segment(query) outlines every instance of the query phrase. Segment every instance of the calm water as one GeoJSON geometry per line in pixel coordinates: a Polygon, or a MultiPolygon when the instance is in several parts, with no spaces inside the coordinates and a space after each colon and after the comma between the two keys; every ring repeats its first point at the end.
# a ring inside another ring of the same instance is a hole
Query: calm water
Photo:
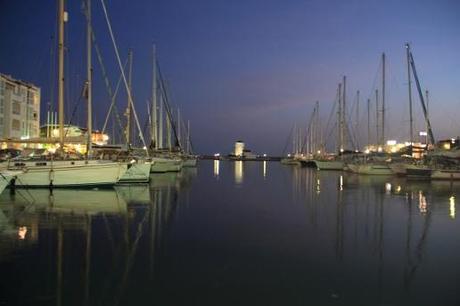
{"type": "Polygon", "coordinates": [[[403,179],[360,176],[285,166],[275,162],[226,162],[202,161],[197,169],[187,169],[178,174],[155,174],[150,185],[129,186],[106,190],[55,190],[51,196],[48,190],[18,191],[13,197],[6,190],[0,197],[0,305],[431,305],[460,305],[460,223],[456,211],[460,193],[460,184],[417,182],[408,182],[403,179]]]}

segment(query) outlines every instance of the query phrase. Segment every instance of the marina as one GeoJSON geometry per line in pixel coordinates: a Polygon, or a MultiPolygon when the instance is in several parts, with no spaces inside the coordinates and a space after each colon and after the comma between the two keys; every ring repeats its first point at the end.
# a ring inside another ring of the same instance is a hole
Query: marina
{"type": "Polygon", "coordinates": [[[459,306],[460,251],[458,205],[460,194],[460,101],[458,96],[460,33],[460,2],[443,0],[415,3],[408,1],[286,1],[176,1],[64,0],[42,1],[21,0],[0,2],[0,305],[101,305],[215,306],[256,305],[459,306]]]}
{"type": "Polygon", "coordinates": [[[337,171],[318,171],[310,168],[288,167],[277,162],[201,161],[197,168],[185,168],[180,172],[153,174],[149,184],[123,185],[111,189],[91,190],[56,189],[51,193],[46,189],[30,191],[18,190],[14,196],[4,192],[0,197],[0,235],[1,303],[9,305],[35,304],[52,305],[126,305],[132,303],[139,305],[234,304],[303,305],[305,300],[318,305],[340,304],[451,305],[456,304],[456,261],[460,253],[460,246],[454,234],[460,227],[456,210],[460,187],[457,182],[428,181],[411,181],[404,178],[380,176],[346,175],[337,171]],[[431,294],[425,294],[429,285],[431,294]]]}

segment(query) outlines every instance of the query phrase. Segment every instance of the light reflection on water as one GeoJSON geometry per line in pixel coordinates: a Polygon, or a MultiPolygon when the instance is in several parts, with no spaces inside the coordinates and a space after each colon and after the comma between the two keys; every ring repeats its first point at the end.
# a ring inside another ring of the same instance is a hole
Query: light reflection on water
{"type": "Polygon", "coordinates": [[[150,185],[131,185],[99,190],[55,190],[52,195],[46,190],[18,191],[14,196],[5,191],[0,197],[0,270],[4,276],[0,281],[0,304],[93,305],[303,305],[351,305],[405,305],[456,304],[457,259],[460,255],[460,245],[456,236],[460,226],[455,216],[455,199],[460,192],[460,184],[443,182],[411,182],[400,178],[361,176],[338,172],[319,171],[271,162],[234,162],[218,161],[216,181],[216,161],[203,161],[197,169],[187,169],[179,173],[154,174],[150,185]]]}
{"type": "Polygon", "coordinates": [[[243,161],[234,161],[234,171],[235,183],[238,184],[242,184],[243,182],[244,170],[244,166],[243,161]]]}
{"type": "Polygon", "coordinates": [[[217,177],[219,176],[220,166],[220,160],[215,160],[213,161],[214,165],[214,176],[217,177]]]}

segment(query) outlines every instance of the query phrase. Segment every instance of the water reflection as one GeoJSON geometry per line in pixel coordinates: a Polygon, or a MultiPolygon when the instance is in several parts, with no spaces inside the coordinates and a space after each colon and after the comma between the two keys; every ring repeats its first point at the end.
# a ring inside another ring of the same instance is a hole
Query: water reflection
{"type": "Polygon", "coordinates": [[[267,174],[267,161],[263,161],[263,177],[266,178],[267,174]]]}
{"type": "Polygon", "coordinates": [[[455,184],[443,182],[431,182],[409,181],[399,178],[363,176],[348,174],[321,172],[316,172],[308,169],[294,168],[288,170],[292,172],[294,198],[305,198],[307,202],[307,214],[314,227],[305,231],[322,232],[315,227],[322,227],[324,231],[329,232],[333,231],[333,236],[324,240],[334,241],[334,250],[337,261],[350,266],[353,257],[375,258],[377,288],[384,289],[388,265],[388,259],[394,257],[393,253],[400,248],[393,240],[405,231],[405,262],[402,282],[406,291],[412,290],[421,268],[424,264],[428,245],[434,242],[431,225],[434,214],[439,216],[442,228],[442,220],[446,220],[447,215],[450,219],[455,219],[455,196],[460,193],[460,184],[455,184]],[[307,177],[315,177],[314,184],[309,187],[307,177]],[[333,229],[328,228],[328,222],[333,221],[333,229]],[[335,179],[335,189],[331,187],[331,183],[335,179]],[[335,204],[333,210],[326,204],[335,204]],[[316,198],[310,197],[316,193],[316,198]],[[400,218],[406,218],[402,223],[400,218]]]}
{"type": "Polygon", "coordinates": [[[455,201],[455,196],[451,196],[449,199],[449,214],[452,219],[455,219],[456,212],[455,201]]]}
{"type": "Polygon", "coordinates": [[[219,176],[220,166],[220,160],[214,160],[213,162],[214,176],[217,177],[219,176]]]}
{"type": "MultiPolygon", "coordinates": [[[[14,194],[5,193],[0,196],[0,268],[6,266],[14,253],[22,252],[21,258],[31,262],[40,257],[41,261],[34,272],[34,281],[24,282],[22,286],[17,287],[14,276],[9,276],[9,280],[0,281],[0,287],[8,288],[8,299],[19,301],[25,299],[31,303],[35,298],[46,297],[45,304],[68,305],[125,304],[124,297],[134,273],[139,277],[137,269],[147,261],[148,265],[142,268],[147,278],[154,280],[155,267],[159,266],[157,253],[161,248],[162,238],[176,212],[180,191],[187,191],[193,178],[196,174],[196,169],[179,173],[154,174],[151,184],[117,186],[113,189],[85,190],[54,189],[52,193],[45,189],[29,190],[19,190],[14,194]],[[23,297],[25,292],[39,295],[23,297]]],[[[15,261],[12,267],[22,278],[26,272],[22,261],[15,261]]]]}
{"type": "MultiPolygon", "coordinates": [[[[270,163],[270,180],[260,176],[263,164],[248,163],[244,165],[245,182],[250,188],[235,188],[236,173],[220,172],[221,179],[215,181],[212,162],[200,164],[197,171],[153,175],[150,185],[117,186],[114,190],[92,190],[85,197],[95,204],[89,207],[79,203],[68,205],[64,199],[77,202],[82,191],[62,195],[36,192],[0,195],[0,266],[3,276],[0,280],[0,286],[14,304],[77,305],[185,305],[189,304],[212,305],[224,298],[235,299],[234,304],[253,305],[257,304],[296,305],[307,300],[316,305],[384,305],[449,305],[456,301],[457,258],[460,254],[460,246],[452,234],[460,230],[460,223],[455,217],[455,200],[460,192],[460,183],[413,182],[398,178],[366,177],[339,172],[316,171],[299,167],[284,167],[276,163],[270,163]],[[259,284],[266,294],[253,290],[255,284],[259,284]],[[436,295],[432,296],[426,290],[427,283],[436,295]]],[[[237,169],[236,163],[222,161],[230,167],[237,169]]]]}
{"type": "Polygon", "coordinates": [[[235,183],[238,184],[242,184],[243,182],[243,177],[244,173],[243,166],[243,161],[234,161],[234,173],[235,183]]]}

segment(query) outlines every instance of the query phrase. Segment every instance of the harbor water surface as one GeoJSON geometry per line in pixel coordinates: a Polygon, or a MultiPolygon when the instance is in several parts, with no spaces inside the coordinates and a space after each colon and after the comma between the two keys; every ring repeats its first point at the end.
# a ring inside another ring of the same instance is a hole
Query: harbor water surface
{"type": "Polygon", "coordinates": [[[0,198],[0,305],[315,305],[458,305],[460,301],[460,223],[456,213],[460,190],[460,183],[411,181],[392,177],[359,176],[340,172],[322,172],[307,168],[284,166],[277,162],[200,161],[198,168],[183,169],[180,173],[154,174],[149,185],[118,186],[113,189],[67,190],[17,190],[13,196],[6,189],[0,198]]]}

